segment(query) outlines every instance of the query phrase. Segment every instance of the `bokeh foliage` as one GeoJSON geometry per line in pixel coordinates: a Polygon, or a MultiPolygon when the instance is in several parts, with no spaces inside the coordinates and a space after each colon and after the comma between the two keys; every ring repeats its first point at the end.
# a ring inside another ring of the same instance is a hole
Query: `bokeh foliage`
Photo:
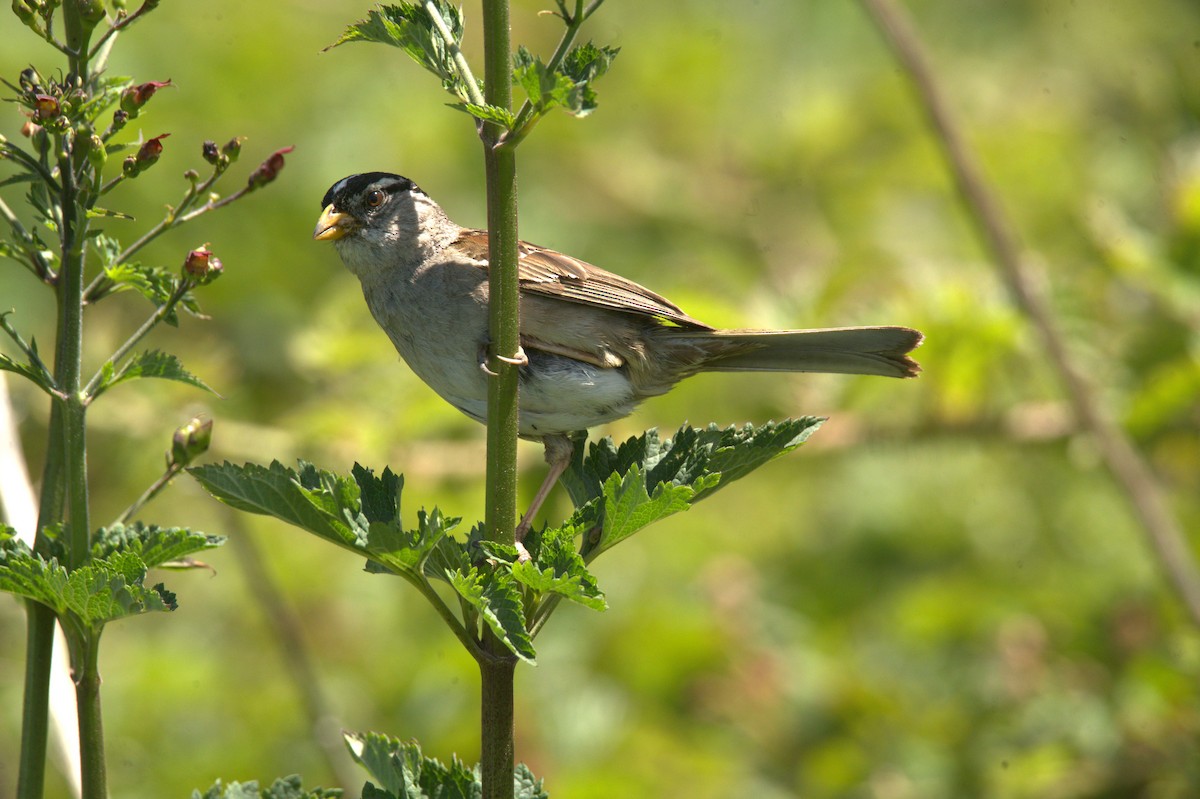
{"type": "MultiPolygon", "coordinates": [[[[607,5],[587,35],[622,48],[587,125],[553,114],[520,153],[522,235],[639,279],[712,324],[789,327],[900,322],[924,330],[923,378],[909,382],[818,376],[700,376],[605,431],[620,439],[651,426],[741,422],[808,414],[832,416],[809,446],[596,563],[611,610],[556,619],[539,639],[539,666],[518,676],[518,752],[555,796],[1187,797],[1200,791],[1200,638],[1167,592],[1136,526],[1071,421],[1051,373],[980,251],[907,89],[862,11],[855,3],[685,1],[607,5]]],[[[113,72],[174,82],[140,123],[147,137],[170,131],[160,165],[136,184],[179,186],[202,141],[244,134],[261,147],[295,143],[281,187],[207,220],[203,231],[227,272],[204,296],[211,320],[155,335],[225,399],[203,402],[217,420],[213,458],[303,460],[343,472],[356,460],[405,471],[408,503],[470,516],[482,505],[482,429],[446,407],[400,365],[332,251],[309,241],[322,193],[338,177],[382,168],[408,174],[466,225],[483,223],[481,160],[473,127],[414,65],[381,47],[321,51],[366,4],[204,2],[166,3],[115,51],[113,72]]],[[[1188,0],[1116,4],[922,0],[911,5],[954,105],[1028,247],[1035,250],[1074,348],[1168,486],[1186,528],[1200,529],[1200,290],[1200,10],[1188,0]]],[[[209,557],[217,576],[177,576],[178,618],[109,631],[103,667],[112,793],[125,798],[182,796],[219,778],[253,780],[301,771],[307,784],[328,784],[272,638],[228,547],[209,557]]],[[[300,616],[342,725],[418,737],[428,754],[474,760],[476,676],[471,662],[416,598],[307,537],[265,520],[230,514],[183,480],[146,514],[151,522],[257,537],[300,616]]],[[[195,391],[157,385],[94,408],[90,448],[95,518],[102,524],[157,475],[161,463],[144,455],[195,411],[195,391]]],[[[23,626],[19,607],[0,607],[0,752],[16,752],[23,626]]],[[[22,269],[0,262],[0,310],[22,308],[21,324],[49,342],[35,320],[46,298],[22,269]]],[[[9,77],[47,57],[9,15],[0,17],[0,72],[9,77]]],[[[514,39],[545,52],[560,26],[532,14],[547,3],[514,2],[514,39]]],[[[111,350],[137,297],[119,297],[96,309],[94,352],[111,350]]],[[[11,380],[36,474],[45,399],[11,380]]],[[[198,242],[182,230],[144,253],[171,268],[198,242]]],[[[526,496],[541,477],[540,451],[527,447],[526,496]]],[[[477,8],[466,5],[468,47],[478,45],[477,8]]],[[[9,757],[0,755],[0,797],[13,784],[9,757]]],[[[21,119],[5,113],[0,133],[16,138],[21,119]]]]}

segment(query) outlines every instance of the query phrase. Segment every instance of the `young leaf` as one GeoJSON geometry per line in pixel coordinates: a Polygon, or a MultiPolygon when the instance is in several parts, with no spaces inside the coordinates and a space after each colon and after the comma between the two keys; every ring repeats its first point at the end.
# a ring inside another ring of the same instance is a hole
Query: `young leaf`
{"type": "Polygon", "coordinates": [[[532,560],[521,562],[514,547],[501,547],[490,542],[480,542],[488,556],[506,563],[515,580],[535,592],[539,598],[547,594],[557,594],[595,610],[607,610],[607,603],[595,580],[575,548],[576,529],[569,524],[558,528],[539,532],[531,530],[524,542],[532,560]]]}
{"type": "Polygon", "coordinates": [[[102,380],[93,393],[93,397],[98,396],[111,387],[125,381],[140,378],[156,378],[173,380],[191,385],[218,396],[217,392],[197,377],[186,370],[176,356],[158,350],[144,352],[127,361],[117,370],[110,363],[106,363],[102,369],[102,380]]]}
{"type": "Polygon", "coordinates": [[[600,77],[606,73],[619,52],[619,48],[599,47],[590,42],[571,49],[564,58],[561,69],[574,86],[563,104],[568,112],[577,117],[585,116],[595,109],[597,104],[593,84],[600,77]]]}
{"type": "Polygon", "coordinates": [[[525,624],[524,607],[520,591],[512,575],[506,571],[471,567],[467,572],[458,572],[448,575],[451,586],[465,601],[476,609],[498,638],[518,657],[534,666],[536,657],[531,638],[525,624]]]}

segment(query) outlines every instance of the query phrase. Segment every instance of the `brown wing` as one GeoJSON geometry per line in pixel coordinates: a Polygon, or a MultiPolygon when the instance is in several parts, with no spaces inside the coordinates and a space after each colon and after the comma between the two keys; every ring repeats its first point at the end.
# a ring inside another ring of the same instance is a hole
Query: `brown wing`
{"type": "MultiPolygon", "coordinates": [[[[714,328],[691,317],[668,299],[632,281],[570,256],[524,242],[519,242],[518,276],[523,290],[549,297],[664,320],[686,328],[709,330],[714,328]]],[[[486,269],[488,259],[487,232],[480,230],[464,230],[454,246],[486,269]]]]}

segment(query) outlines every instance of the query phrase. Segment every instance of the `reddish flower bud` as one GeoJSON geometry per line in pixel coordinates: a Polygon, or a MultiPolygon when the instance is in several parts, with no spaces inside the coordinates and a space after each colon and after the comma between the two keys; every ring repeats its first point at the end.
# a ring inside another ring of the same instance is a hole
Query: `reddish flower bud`
{"type": "Polygon", "coordinates": [[[248,183],[251,188],[259,188],[266,185],[274,180],[285,165],[284,155],[293,151],[294,147],[290,146],[276,151],[270,156],[250,175],[248,183]]]}
{"type": "Polygon", "coordinates": [[[208,284],[217,278],[223,271],[223,264],[220,259],[211,252],[206,244],[189,252],[184,262],[182,269],[184,276],[196,281],[200,285],[208,284]]]}
{"type": "Polygon", "coordinates": [[[23,124],[21,130],[21,134],[27,138],[31,138],[35,135],[43,130],[43,128],[30,120],[26,120],[23,124]]]}
{"type": "Polygon", "coordinates": [[[161,140],[171,134],[168,133],[157,136],[147,140],[143,143],[136,156],[136,161],[139,168],[145,168],[155,163],[161,155],[164,149],[161,140]]]}
{"type": "Polygon", "coordinates": [[[34,101],[34,117],[39,121],[43,121],[57,117],[60,112],[60,105],[57,99],[52,96],[43,94],[36,94],[34,101]]]}
{"type": "Polygon", "coordinates": [[[127,88],[121,93],[120,102],[121,109],[132,115],[136,114],[138,110],[148,102],[158,89],[172,85],[170,79],[164,82],[151,81],[127,88]]]}

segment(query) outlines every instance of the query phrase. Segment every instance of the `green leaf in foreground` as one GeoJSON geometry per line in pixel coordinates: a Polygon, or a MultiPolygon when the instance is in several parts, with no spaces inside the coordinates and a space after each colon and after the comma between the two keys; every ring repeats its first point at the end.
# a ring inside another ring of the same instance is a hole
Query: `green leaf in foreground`
{"type": "Polygon", "coordinates": [[[301,779],[297,774],[277,779],[266,791],[260,790],[257,780],[244,783],[232,782],[225,786],[219,779],[208,791],[201,794],[199,790],[193,790],[192,799],[337,799],[342,796],[342,790],[316,788],[307,790],[303,788],[301,779]]]}
{"type": "MultiPolygon", "coordinates": [[[[425,758],[417,742],[405,742],[375,733],[350,733],[344,736],[352,755],[380,785],[376,787],[370,783],[362,796],[374,799],[477,799],[483,794],[478,768],[470,768],[455,756],[448,767],[435,758],[425,758]]],[[[550,799],[539,780],[522,764],[518,764],[514,772],[514,795],[516,799],[550,799]]]]}
{"type": "Polygon", "coordinates": [[[560,529],[585,538],[580,549],[588,563],[599,554],[652,523],[679,512],[726,485],[803,443],[823,420],[810,417],[757,426],[695,428],[683,426],[673,438],[662,440],[655,429],[616,445],[609,437],[585,447],[582,437],[576,436],[573,461],[561,480],[578,508],[560,529]]]}
{"type": "Polygon", "coordinates": [[[418,524],[416,530],[405,530],[400,523],[400,499],[403,487],[403,479],[386,468],[379,477],[371,470],[356,464],[350,478],[319,469],[302,461],[298,470],[287,468],[276,461],[267,467],[255,464],[234,465],[228,462],[189,468],[189,472],[216,498],[239,510],[275,517],[366,557],[385,569],[419,582],[424,581],[425,562],[460,520],[443,516],[438,509],[418,512],[418,524]]]}

